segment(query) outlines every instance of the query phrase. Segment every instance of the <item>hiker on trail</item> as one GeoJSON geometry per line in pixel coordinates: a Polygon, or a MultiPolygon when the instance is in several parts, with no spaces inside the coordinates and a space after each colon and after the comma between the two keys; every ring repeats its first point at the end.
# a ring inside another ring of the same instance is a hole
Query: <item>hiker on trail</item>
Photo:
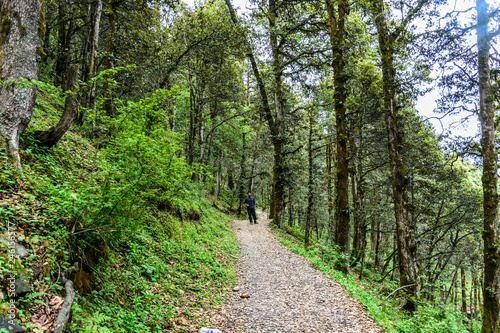
{"type": "Polygon", "coordinates": [[[245,198],[244,203],[247,207],[247,211],[249,218],[250,224],[254,224],[252,223],[258,224],[256,214],[255,208],[256,206],[255,199],[249,191],[248,193],[248,197],[245,198]],[[252,220],[252,216],[253,218],[253,223],[252,220]]]}

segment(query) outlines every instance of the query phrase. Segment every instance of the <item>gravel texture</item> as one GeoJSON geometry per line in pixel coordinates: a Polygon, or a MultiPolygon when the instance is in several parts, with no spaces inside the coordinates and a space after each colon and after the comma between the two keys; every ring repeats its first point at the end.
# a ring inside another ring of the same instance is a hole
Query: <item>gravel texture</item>
{"type": "Polygon", "coordinates": [[[293,253],[273,237],[269,229],[269,221],[265,219],[266,215],[259,211],[259,225],[250,225],[248,221],[233,221],[233,227],[241,248],[241,255],[237,265],[237,286],[228,301],[221,317],[225,319],[219,324],[224,333],[235,332],[320,332],[324,333],[337,332],[383,332],[361,307],[360,303],[351,298],[340,284],[314,268],[306,259],[293,253]],[[249,294],[250,298],[240,298],[245,293],[249,294]]]}

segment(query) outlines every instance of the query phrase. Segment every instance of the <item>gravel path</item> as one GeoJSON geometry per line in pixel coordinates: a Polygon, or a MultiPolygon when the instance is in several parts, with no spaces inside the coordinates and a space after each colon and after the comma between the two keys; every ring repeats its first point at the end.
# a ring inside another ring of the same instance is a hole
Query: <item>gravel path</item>
{"type": "Polygon", "coordinates": [[[224,316],[226,320],[222,329],[224,333],[235,332],[320,332],[324,333],[343,332],[383,332],[368,316],[359,303],[351,298],[343,289],[340,284],[314,268],[306,259],[293,253],[273,237],[268,227],[269,223],[264,214],[259,212],[259,225],[250,225],[248,221],[233,221],[233,227],[241,248],[241,256],[238,262],[237,273],[237,280],[239,291],[233,293],[227,304],[224,316]],[[239,297],[247,292],[251,298],[245,299],[239,297]]]}

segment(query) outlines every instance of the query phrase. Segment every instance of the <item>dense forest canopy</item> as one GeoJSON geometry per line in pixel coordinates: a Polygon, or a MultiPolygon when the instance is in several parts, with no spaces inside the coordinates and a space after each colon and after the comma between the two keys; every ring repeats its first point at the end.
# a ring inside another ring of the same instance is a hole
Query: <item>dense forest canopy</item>
{"type": "Polygon", "coordinates": [[[267,211],[274,224],[303,239],[304,247],[329,249],[335,268],[345,273],[354,272],[362,279],[397,285],[402,308],[412,314],[421,306],[455,304],[473,320],[482,320],[482,332],[498,332],[500,304],[500,250],[498,244],[497,143],[500,11],[494,0],[474,0],[456,7],[455,0],[396,0],[250,0],[238,3],[228,0],[201,0],[188,4],[175,0],[5,0],[1,2],[0,57],[0,137],[3,161],[2,196],[20,185],[7,179],[26,178],[36,167],[34,150],[51,154],[72,131],[91,141],[96,154],[83,163],[85,172],[69,177],[65,185],[75,200],[63,209],[68,220],[63,223],[74,247],[82,249],[93,233],[109,238],[152,212],[144,208],[170,212],[184,218],[196,218],[200,211],[199,198],[208,198],[214,207],[243,215],[243,200],[248,192],[254,193],[258,208],[267,211]],[[440,93],[434,118],[479,119],[480,134],[436,130],[416,109],[416,104],[434,85],[440,93]],[[62,101],[56,121],[35,117],[52,97],[62,101]]]}

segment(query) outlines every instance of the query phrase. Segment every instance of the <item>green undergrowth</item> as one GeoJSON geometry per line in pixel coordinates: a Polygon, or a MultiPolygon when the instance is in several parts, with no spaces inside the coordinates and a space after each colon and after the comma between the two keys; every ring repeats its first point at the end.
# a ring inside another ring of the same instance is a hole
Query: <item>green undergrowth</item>
{"type": "Polygon", "coordinates": [[[234,258],[238,252],[238,247],[230,227],[230,220],[220,213],[213,211],[199,221],[183,223],[166,215],[168,222],[176,224],[175,238],[169,237],[162,222],[158,220],[143,229],[129,235],[125,244],[117,245],[123,252],[110,250],[109,257],[96,267],[100,275],[100,287],[86,296],[79,296],[78,301],[79,306],[75,309],[75,327],[87,326],[81,332],[162,332],[169,331],[182,332],[186,327],[185,323],[201,325],[205,324],[208,316],[207,310],[222,303],[225,294],[234,283],[234,258]]]}
{"type": "MultiPolygon", "coordinates": [[[[413,316],[406,314],[400,309],[397,298],[384,296],[380,293],[381,289],[395,290],[398,286],[388,281],[384,286],[372,281],[362,280],[350,271],[346,274],[332,268],[337,262],[339,255],[330,247],[316,242],[307,251],[303,245],[303,235],[294,229],[283,230],[273,227],[273,233],[277,239],[295,253],[304,256],[319,270],[324,272],[337,281],[349,292],[352,297],[360,302],[369,314],[386,332],[424,333],[462,333],[471,332],[471,321],[465,320],[462,313],[451,306],[440,306],[428,304],[423,304],[413,316]]],[[[480,332],[480,323],[474,320],[472,323],[474,332],[480,332]]]]}
{"type": "MultiPolygon", "coordinates": [[[[63,96],[57,91],[40,89],[36,108],[26,136],[22,138],[20,153],[24,170],[18,171],[9,166],[4,151],[0,149],[0,235],[7,236],[9,223],[17,241],[27,249],[30,255],[16,263],[18,270],[14,274],[27,273],[31,291],[16,300],[15,320],[29,331],[44,332],[50,329],[65,293],[60,283],[63,271],[73,282],[78,295],[72,309],[71,324],[72,332],[178,332],[191,331],[210,322],[211,315],[223,301],[234,281],[234,263],[239,251],[229,218],[212,207],[206,191],[212,179],[197,165],[188,165],[183,157],[178,157],[179,141],[176,134],[165,130],[163,116],[157,105],[163,103],[169,91],[160,91],[140,101],[127,103],[115,119],[92,119],[94,125],[73,126],[56,146],[50,149],[38,147],[30,138],[29,133],[47,129],[57,123],[63,104],[63,96]],[[206,183],[193,182],[203,174],[206,183]]],[[[3,245],[0,249],[0,314],[6,315],[9,307],[6,250],[3,245]]]]}

